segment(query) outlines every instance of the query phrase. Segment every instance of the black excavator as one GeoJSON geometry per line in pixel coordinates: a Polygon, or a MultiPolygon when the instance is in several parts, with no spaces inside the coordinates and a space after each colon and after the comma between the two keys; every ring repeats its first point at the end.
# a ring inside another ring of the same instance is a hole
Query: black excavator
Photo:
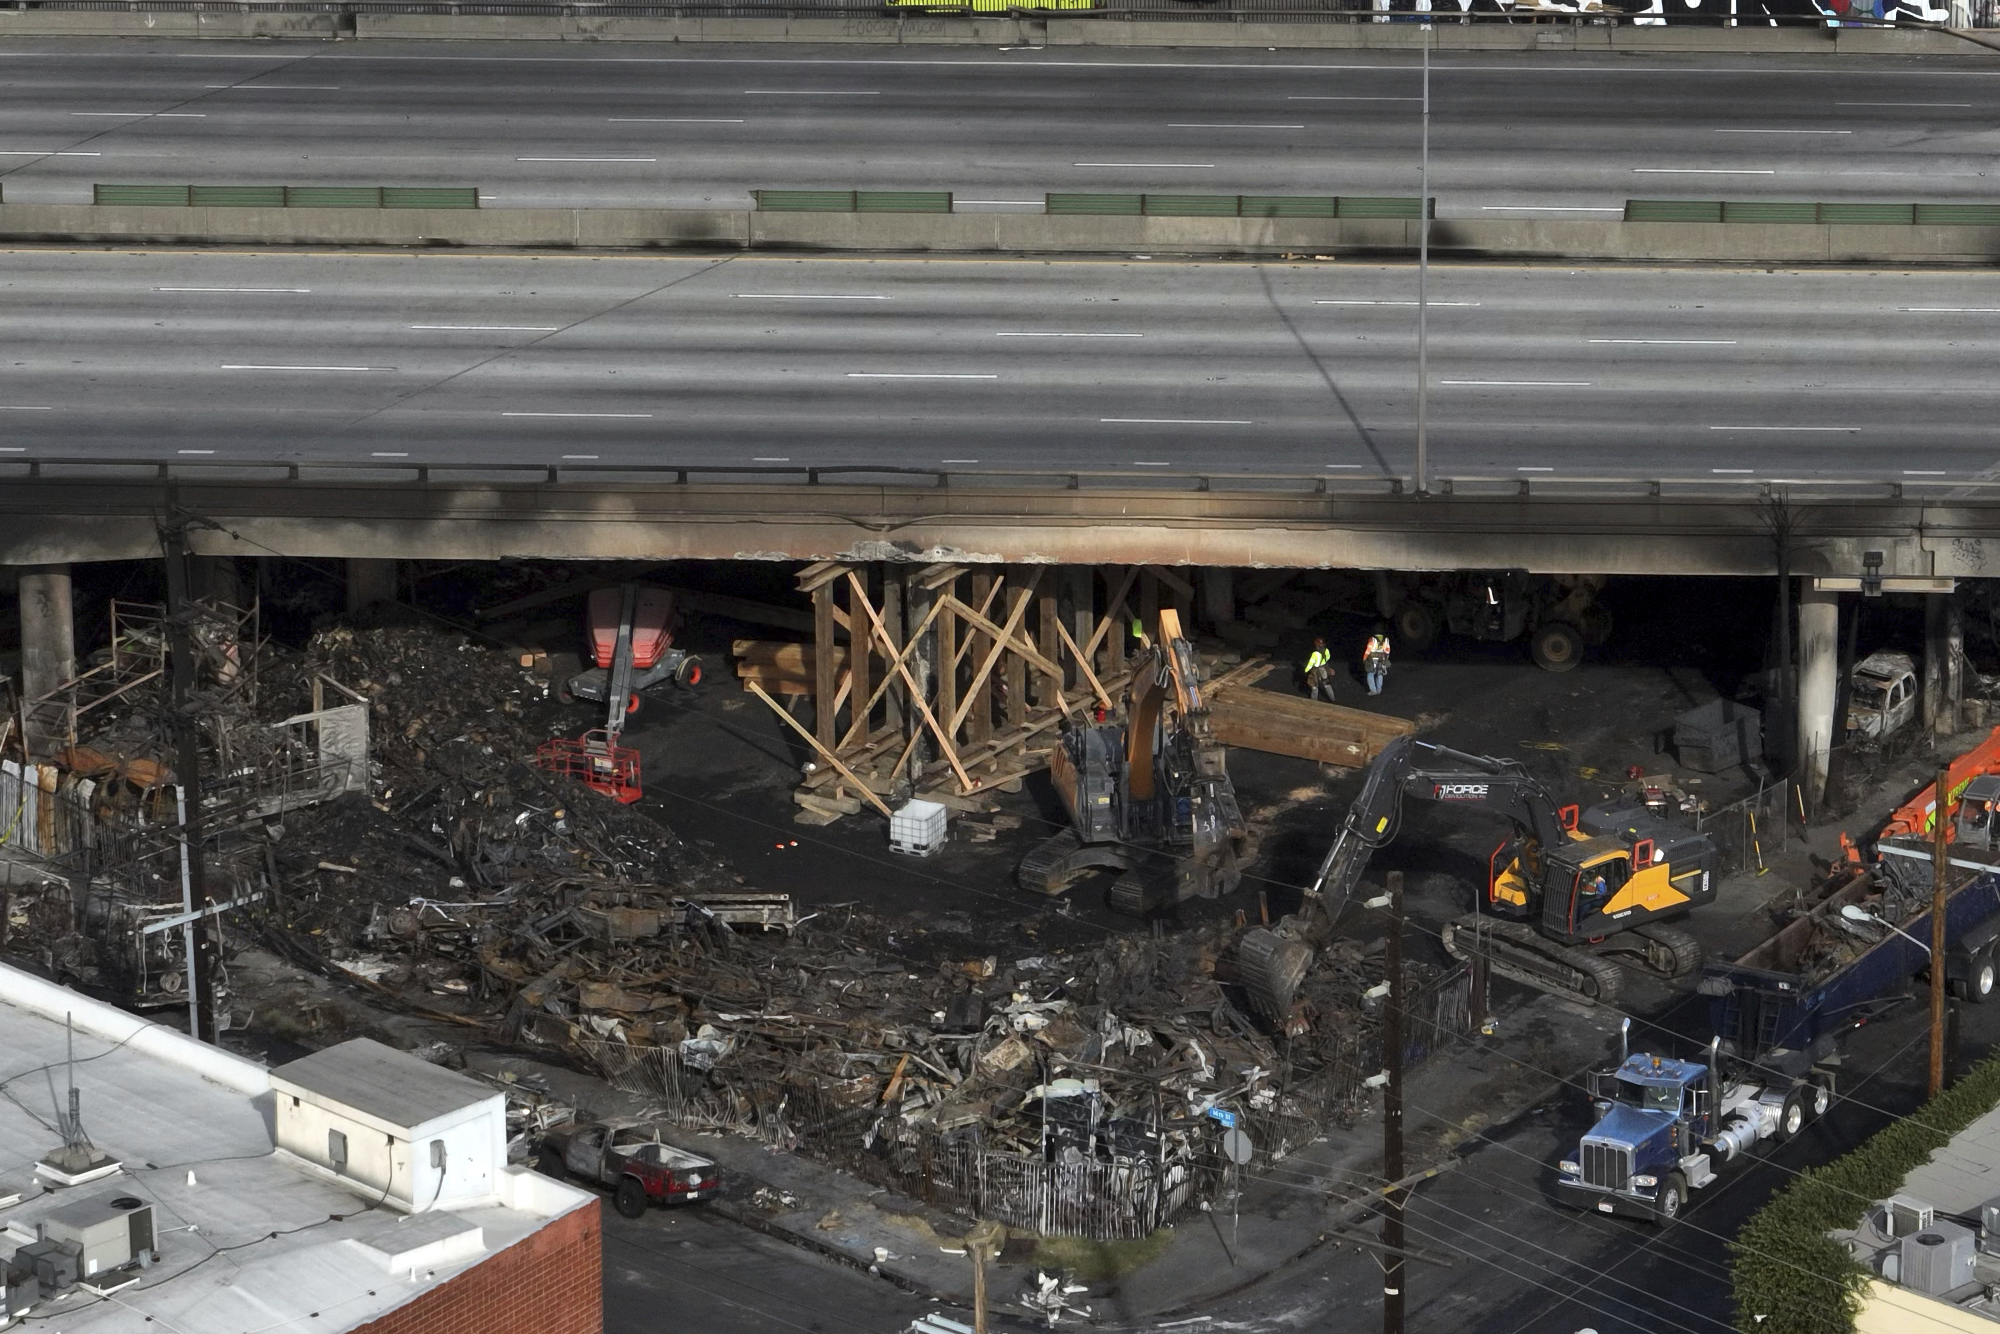
{"type": "MultiPolygon", "coordinates": [[[[1612,1002],[1623,980],[1621,963],[1666,977],[1686,976],[1701,964],[1701,949],[1692,934],[1671,922],[1714,898],[1717,849],[1707,835],[1649,813],[1639,797],[1594,806],[1560,805],[1518,761],[1471,755],[1405,736],[1392,741],[1375,759],[1306,897],[1323,908],[1322,927],[1328,930],[1359,883],[1374,852],[1399,836],[1403,801],[1410,798],[1490,811],[1508,818],[1515,830],[1489,857],[1488,880],[1479,910],[1443,926],[1445,949],[1461,960],[1483,954],[1493,972],[1550,992],[1612,1002]]],[[[1244,954],[1259,1008],[1282,1013],[1310,952],[1304,944],[1269,932],[1244,954]]]]}
{"type": "Polygon", "coordinates": [[[1050,895],[1062,892],[1075,877],[1096,867],[1120,871],[1109,895],[1113,910],[1140,916],[1192,897],[1213,897],[1236,889],[1242,875],[1237,851],[1246,830],[1226,767],[1225,749],[1213,738],[1193,650],[1173,609],[1160,610],[1157,636],[1133,671],[1125,722],[1068,728],[1050,758],[1049,772],[1073,825],[1027,854],[1016,871],[1021,887],[1050,895]]]}

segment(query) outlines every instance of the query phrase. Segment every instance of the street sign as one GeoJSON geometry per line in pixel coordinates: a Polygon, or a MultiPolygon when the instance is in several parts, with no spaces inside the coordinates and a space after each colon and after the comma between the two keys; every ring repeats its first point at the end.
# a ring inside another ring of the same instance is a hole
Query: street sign
{"type": "Polygon", "coordinates": [[[1249,1136],[1241,1129],[1231,1128],[1224,1136],[1222,1145],[1225,1156],[1233,1163],[1239,1166],[1249,1163],[1254,1154],[1254,1146],[1249,1136]]]}

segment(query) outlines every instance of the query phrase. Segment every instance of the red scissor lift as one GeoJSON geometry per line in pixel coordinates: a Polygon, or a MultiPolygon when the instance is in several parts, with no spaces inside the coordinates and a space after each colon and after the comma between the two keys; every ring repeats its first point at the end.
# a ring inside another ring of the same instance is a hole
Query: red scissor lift
{"type": "Polygon", "coordinates": [[[587,730],[579,739],[554,738],[541,744],[537,749],[535,762],[538,768],[556,775],[575,778],[625,804],[637,802],[643,794],[640,784],[640,759],[638,749],[618,746],[615,735],[605,728],[587,730]]]}

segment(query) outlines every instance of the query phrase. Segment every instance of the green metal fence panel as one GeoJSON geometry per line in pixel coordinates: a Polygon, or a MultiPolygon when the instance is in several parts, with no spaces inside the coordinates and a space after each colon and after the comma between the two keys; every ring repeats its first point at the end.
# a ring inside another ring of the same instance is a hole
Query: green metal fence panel
{"type": "Polygon", "coordinates": [[[194,185],[189,188],[189,203],[194,206],[245,207],[283,207],[285,203],[285,186],[213,185],[194,185]]]}
{"type": "Polygon", "coordinates": [[[101,205],[188,206],[191,187],[184,185],[144,185],[98,184],[93,186],[93,204],[101,205]]]}
{"type": "Polygon", "coordinates": [[[1722,222],[1724,206],[1721,201],[1664,200],[1626,200],[1624,221],[1695,222],[1722,222]]]}
{"type": "Polygon", "coordinates": [[[379,187],[343,186],[306,186],[285,188],[285,205],[291,207],[381,208],[383,191],[379,187]]]}
{"type": "Polygon", "coordinates": [[[949,191],[856,191],[855,206],[857,212],[872,213],[952,213],[953,197],[949,191]]]}
{"type": "Polygon", "coordinates": [[[1812,202],[1761,201],[1724,201],[1722,221],[1730,223],[1770,223],[1785,224],[1814,223],[1818,221],[1818,206],[1812,202]]]}
{"type": "Polygon", "coordinates": [[[1949,225],[2000,226],[2000,204],[1919,204],[1914,205],[1914,222],[1919,225],[1949,225]]]}
{"type": "Polygon", "coordinates": [[[1142,196],[1142,213],[1151,216],[1238,217],[1241,197],[1233,195],[1200,195],[1149,193],[1142,196]]]}
{"type": "Polygon", "coordinates": [[[1052,215],[1095,215],[1140,216],[1144,210],[1144,196],[1140,194],[1070,193],[1050,193],[1045,195],[1045,213],[1052,215]]]}
{"type": "Polygon", "coordinates": [[[774,190],[752,190],[759,211],[856,212],[856,191],[774,190]]]}
{"type": "Polygon", "coordinates": [[[1337,216],[1338,204],[1335,197],[1242,196],[1240,214],[1245,217],[1310,218],[1333,218],[1337,216]]]}
{"type": "Polygon", "coordinates": [[[1821,203],[1818,208],[1818,222],[1829,224],[1863,224],[1908,225],[1914,222],[1915,205],[1906,203],[1845,203],[1821,203]]]}
{"type": "MultiPolygon", "coordinates": [[[[1337,216],[1341,218],[1404,218],[1415,219],[1421,217],[1418,197],[1383,197],[1343,196],[1337,198],[1337,216]]],[[[1434,200],[1432,210],[1434,215],[1434,200]]]]}
{"type": "Polygon", "coordinates": [[[382,208],[425,209],[478,209],[478,187],[400,187],[384,186],[380,190],[382,208]]]}

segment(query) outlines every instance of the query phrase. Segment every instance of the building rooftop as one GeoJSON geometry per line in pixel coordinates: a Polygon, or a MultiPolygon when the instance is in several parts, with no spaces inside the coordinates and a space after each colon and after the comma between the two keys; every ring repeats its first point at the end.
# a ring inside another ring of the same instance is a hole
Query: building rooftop
{"type": "Polygon", "coordinates": [[[342,1104],[390,1126],[415,1127],[499,1096],[491,1087],[373,1040],[359,1037],[287,1063],[270,1072],[279,1085],[295,1087],[342,1104]]]}
{"type": "Polygon", "coordinates": [[[163,1329],[211,1334],[253,1334],[291,1325],[333,1334],[377,1320],[595,1197],[523,1169],[501,1168],[498,1203],[408,1217],[306,1173],[273,1154],[273,1099],[267,1069],[0,964],[0,1127],[0,1201],[19,1188],[22,1202],[0,1209],[0,1258],[35,1238],[36,1223],[82,1202],[131,1195],[152,1204],[160,1260],[109,1299],[77,1286],[33,1308],[31,1328],[58,1329],[65,1334],[156,1334],[163,1329]],[[111,1178],[50,1191],[33,1177],[34,1164],[61,1139],[49,1128],[67,1088],[65,1012],[75,1015],[75,1071],[84,1128],[96,1146],[125,1165],[111,1178]]]}

